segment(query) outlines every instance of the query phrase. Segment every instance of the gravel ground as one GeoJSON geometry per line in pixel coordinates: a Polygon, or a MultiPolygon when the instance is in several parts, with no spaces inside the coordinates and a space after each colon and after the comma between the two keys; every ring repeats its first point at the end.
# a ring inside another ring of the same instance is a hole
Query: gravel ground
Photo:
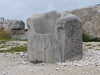
{"type": "Polygon", "coordinates": [[[0,50],[7,50],[13,47],[23,46],[27,45],[27,42],[25,41],[7,41],[9,42],[4,42],[1,44],[0,45],[0,50]]]}
{"type": "MultiPolygon", "coordinates": [[[[34,64],[29,62],[27,59],[27,51],[26,53],[20,52],[20,54],[13,53],[15,54],[7,53],[0,53],[0,75],[100,75],[100,42],[84,42],[83,45],[83,58],[81,60],[77,61],[67,61],[64,63],[59,63],[61,62],[53,64],[47,63],[34,64]]],[[[18,41],[20,42],[16,42],[19,43],[21,45],[26,44],[28,43],[23,41],[23,42],[18,41]]]]}

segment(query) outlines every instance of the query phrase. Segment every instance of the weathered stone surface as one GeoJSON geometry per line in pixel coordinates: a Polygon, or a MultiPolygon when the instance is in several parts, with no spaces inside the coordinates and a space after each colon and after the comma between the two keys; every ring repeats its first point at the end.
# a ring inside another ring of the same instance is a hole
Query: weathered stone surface
{"type": "Polygon", "coordinates": [[[70,11],[67,11],[67,13],[71,13],[77,15],[79,18],[80,16],[80,20],[81,18],[83,25],[82,23],[83,27],[82,25],[83,33],[84,33],[88,35],[89,36],[91,37],[89,38],[99,38],[100,40],[100,5],[96,5],[96,6],[89,7],[87,8],[83,8],[70,11]]]}
{"type": "Polygon", "coordinates": [[[68,59],[72,60],[79,59],[82,57],[82,23],[80,19],[80,18],[77,17],[77,16],[70,14],[67,15],[67,16],[59,18],[58,21],[57,25],[56,29],[57,27],[58,39],[60,43],[60,47],[62,48],[60,48],[62,52],[62,61],[67,60],[65,59],[70,60],[68,59]]]}
{"type": "Polygon", "coordinates": [[[56,39],[54,35],[53,36],[55,29],[56,21],[60,16],[61,18],[61,14],[60,14],[55,11],[51,11],[53,12],[46,13],[35,15],[31,16],[33,17],[28,18],[27,23],[27,24],[29,27],[28,32],[29,30],[28,40],[29,44],[28,44],[29,60],[32,61],[36,61],[36,60],[48,62],[52,62],[61,61],[61,55],[59,54],[60,52],[57,39],[56,39]]]}
{"type": "Polygon", "coordinates": [[[82,30],[81,23],[80,19],[76,16],[71,14],[60,13],[56,11],[51,11],[51,12],[40,14],[33,15],[33,16],[27,19],[27,24],[29,29],[28,30],[29,34],[28,32],[28,51],[29,59],[30,61],[34,61],[39,60],[37,61],[52,62],[64,62],[66,60],[70,60],[68,59],[72,60],[79,59],[82,57],[82,30]]]}
{"type": "Polygon", "coordinates": [[[5,20],[2,24],[2,28],[3,26],[6,31],[15,30],[24,30],[25,26],[25,23],[23,21],[17,20],[5,20]]]}
{"type": "Polygon", "coordinates": [[[12,34],[13,35],[24,35],[25,33],[25,29],[24,31],[25,25],[25,23],[23,21],[19,20],[5,20],[4,22],[3,20],[2,26],[4,29],[6,31],[12,34]]]}

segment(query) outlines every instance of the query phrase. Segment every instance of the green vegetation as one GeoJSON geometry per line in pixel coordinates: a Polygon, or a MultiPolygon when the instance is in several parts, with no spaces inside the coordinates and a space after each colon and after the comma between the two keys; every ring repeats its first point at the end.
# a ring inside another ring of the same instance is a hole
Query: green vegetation
{"type": "Polygon", "coordinates": [[[85,34],[83,34],[82,37],[83,42],[100,42],[100,40],[96,38],[90,39],[90,37],[85,34]]]}
{"type": "Polygon", "coordinates": [[[93,46],[91,44],[87,44],[86,46],[93,46]]]}
{"type": "Polygon", "coordinates": [[[92,39],[90,39],[90,42],[93,42],[91,41],[96,42],[100,42],[100,40],[96,38],[92,39]]]}
{"type": "Polygon", "coordinates": [[[5,48],[7,46],[4,45],[0,47],[1,48],[5,48]]]}
{"type": "Polygon", "coordinates": [[[16,53],[18,55],[21,53],[16,53]]]}
{"type": "Polygon", "coordinates": [[[6,41],[4,42],[15,41],[27,41],[27,39],[1,39],[0,41],[6,41]]]}
{"type": "Polygon", "coordinates": [[[4,53],[9,52],[9,53],[18,52],[27,52],[27,46],[17,46],[19,47],[14,47],[10,49],[6,50],[0,50],[0,53],[4,53]]]}
{"type": "Polygon", "coordinates": [[[2,29],[0,29],[0,40],[5,39],[11,39],[11,34],[7,32],[2,29]]]}
{"type": "Polygon", "coordinates": [[[100,44],[96,45],[99,46],[100,46],[100,44]]]}
{"type": "Polygon", "coordinates": [[[93,47],[97,46],[100,46],[100,44],[98,44],[93,47]]]}
{"type": "Polygon", "coordinates": [[[28,29],[25,29],[25,31],[28,31],[28,29]]]}
{"type": "Polygon", "coordinates": [[[4,44],[8,41],[2,40],[0,40],[0,45],[3,44],[4,44]]]}
{"type": "MultiPolygon", "coordinates": [[[[6,40],[3,39],[1,40],[0,41],[0,46],[2,44],[6,44],[6,42],[13,41],[26,41],[28,40],[20,39],[4,39],[6,40]]],[[[11,45],[6,45],[9,46],[11,45]]]]}
{"type": "MultiPolygon", "coordinates": [[[[0,40],[9,41],[27,41],[27,39],[23,40],[25,39],[12,39],[11,35],[12,36],[11,34],[7,32],[2,29],[0,29],[0,40]]],[[[27,29],[26,28],[26,30],[27,30],[27,29]]],[[[0,44],[1,44],[1,43],[0,42],[0,44]]]]}
{"type": "Polygon", "coordinates": [[[88,51],[85,49],[83,49],[83,51],[88,51]]]}
{"type": "Polygon", "coordinates": [[[12,46],[10,45],[5,45],[8,46],[12,46]]]}
{"type": "Polygon", "coordinates": [[[32,61],[30,62],[36,64],[43,63],[43,61],[39,61],[38,60],[34,61],[32,61]]]}
{"type": "Polygon", "coordinates": [[[84,34],[83,33],[82,38],[83,42],[89,42],[90,39],[89,36],[88,36],[84,34]]]}
{"type": "Polygon", "coordinates": [[[2,44],[1,40],[0,42],[0,46],[2,44]]]}
{"type": "Polygon", "coordinates": [[[0,48],[4,48],[8,46],[12,46],[10,45],[2,45],[0,48]]]}
{"type": "Polygon", "coordinates": [[[96,49],[96,50],[100,50],[100,49],[96,49]]]}

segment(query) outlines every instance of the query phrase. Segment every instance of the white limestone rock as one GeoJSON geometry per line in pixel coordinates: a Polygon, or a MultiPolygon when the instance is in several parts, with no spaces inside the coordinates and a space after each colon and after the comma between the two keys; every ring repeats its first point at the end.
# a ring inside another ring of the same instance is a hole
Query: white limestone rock
{"type": "Polygon", "coordinates": [[[60,13],[56,11],[53,11],[49,12],[40,14],[36,14],[27,19],[27,23],[29,32],[28,37],[29,35],[28,40],[28,52],[29,61],[36,61],[36,60],[40,61],[53,63],[56,62],[64,62],[65,60],[69,60],[69,59],[73,60],[82,58],[82,53],[83,55],[82,50],[82,24],[80,19],[78,19],[80,18],[72,14],[70,14],[60,13]]]}

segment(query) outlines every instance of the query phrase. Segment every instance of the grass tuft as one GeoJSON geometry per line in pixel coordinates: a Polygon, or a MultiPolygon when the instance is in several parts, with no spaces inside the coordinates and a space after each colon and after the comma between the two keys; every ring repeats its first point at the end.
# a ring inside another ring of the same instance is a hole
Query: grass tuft
{"type": "Polygon", "coordinates": [[[91,44],[87,44],[86,46],[93,46],[91,44]]]}
{"type": "Polygon", "coordinates": [[[27,52],[27,46],[20,46],[16,47],[12,47],[11,49],[5,50],[0,50],[0,53],[5,53],[10,52],[8,53],[19,52],[27,52]]]}

